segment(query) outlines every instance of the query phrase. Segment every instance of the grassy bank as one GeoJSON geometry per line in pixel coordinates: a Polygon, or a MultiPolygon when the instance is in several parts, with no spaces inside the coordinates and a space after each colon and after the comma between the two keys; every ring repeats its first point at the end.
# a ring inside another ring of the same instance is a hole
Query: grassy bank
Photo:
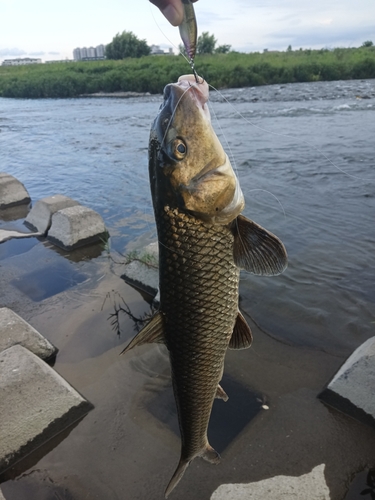
{"type": "MultiPolygon", "coordinates": [[[[160,93],[166,84],[177,80],[180,75],[190,72],[190,68],[181,56],[148,56],[137,59],[129,59],[118,61],[95,61],[91,62],[42,64],[14,67],[0,66],[0,97],[42,98],[51,97],[72,97],[87,93],[125,91],[160,93]]],[[[280,83],[302,82],[324,80],[375,78],[375,47],[360,47],[360,48],[325,50],[304,50],[280,52],[218,54],[210,56],[197,56],[196,61],[197,71],[211,84],[218,88],[230,88],[280,83]]]]}

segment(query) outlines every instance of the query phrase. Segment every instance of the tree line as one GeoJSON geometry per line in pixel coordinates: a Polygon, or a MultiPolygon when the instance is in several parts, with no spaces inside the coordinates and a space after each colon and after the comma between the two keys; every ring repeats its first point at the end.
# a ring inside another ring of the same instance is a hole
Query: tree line
{"type": "MultiPolygon", "coordinates": [[[[75,97],[80,95],[101,92],[109,93],[123,91],[161,93],[165,85],[178,79],[180,75],[189,71],[188,63],[180,56],[146,56],[115,60],[45,64],[22,66],[0,66],[0,97],[46,98],[51,97],[75,97]]],[[[217,88],[231,88],[283,83],[375,78],[375,46],[366,42],[361,48],[344,48],[313,50],[288,50],[281,52],[266,51],[262,53],[240,53],[232,51],[225,53],[201,54],[195,61],[196,70],[212,85],[217,88]]]]}
{"type": "MultiPolygon", "coordinates": [[[[117,60],[129,58],[135,58],[150,55],[151,49],[145,39],[141,40],[132,32],[124,31],[121,33],[116,34],[112,41],[106,46],[106,58],[112,60],[117,60]]],[[[231,45],[221,45],[217,46],[217,40],[213,34],[209,34],[209,32],[204,32],[197,38],[197,54],[228,53],[231,49],[231,45]]],[[[181,53],[186,54],[184,46],[180,43],[179,50],[181,53]]]]}

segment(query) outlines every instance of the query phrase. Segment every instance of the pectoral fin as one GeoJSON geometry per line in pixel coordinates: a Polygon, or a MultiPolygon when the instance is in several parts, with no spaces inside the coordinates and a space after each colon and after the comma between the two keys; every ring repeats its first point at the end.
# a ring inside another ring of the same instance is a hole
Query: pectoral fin
{"type": "Polygon", "coordinates": [[[251,330],[245,319],[241,313],[242,312],[238,312],[238,314],[234,328],[232,336],[229,343],[229,349],[245,349],[250,347],[253,339],[251,330]]]}
{"type": "Polygon", "coordinates": [[[234,237],[234,246],[233,251],[234,261],[237,266],[253,274],[269,276],[281,274],[287,266],[287,255],[286,250],[282,242],[273,234],[254,222],[241,215],[239,215],[233,222],[231,227],[234,237]]]}
{"type": "Polygon", "coordinates": [[[127,352],[133,348],[144,344],[153,343],[164,343],[164,323],[162,314],[159,311],[149,322],[132,340],[128,345],[120,354],[121,355],[127,352]]]}

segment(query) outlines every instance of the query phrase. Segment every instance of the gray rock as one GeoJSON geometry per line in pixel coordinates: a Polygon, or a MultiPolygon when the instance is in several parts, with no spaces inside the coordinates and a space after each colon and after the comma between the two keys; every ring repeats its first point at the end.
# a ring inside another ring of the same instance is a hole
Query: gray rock
{"type": "Polygon", "coordinates": [[[103,221],[100,215],[92,209],[79,205],[63,209],[53,214],[51,227],[46,238],[64,250],[71,250],[90,243],[98,242],[102,239],[107,237],[108,234],[103,221]]]}
{"type": "Polygon", "coordinates": [[[56,195],[44,198],[36,202],[27,216],[25,221],[25,225],[35,231],[38,231],[44,234],[47,232],[51,225],[52,215],[58,211],[70,207],[80,205],[79,202],[61,194],[56,194],[56,195]]]}
{"type": "Polygon", "coordinates": [[[0,209],[8,208],[14,206],[22,204],[28,204],[31,200],[29,195],[23,184],[14,177],[4,172],[0,172],[0,209]]]}
{"type": "Polygon", "coordinates": [[[88,402],[45,362],[20,345],[16,345],[0,353],[0,413],[1,417],[0,436],[0,474],[9,467],[78,420],[92,409],[92,405],[88,402]]]}
{"type": "Polygon", "coordinates": [[[315,467],[310,473],[298,477],[278,476],[254,483],[244,484],[224,484],[218,487],[211,497],[211,500],[261,500],[265,499],[269,500],[273,499],[282,500],[330,500],[330,492],[326,483],[324,475],[324,464],[315,467]]]}
{"type": "Polygon", "coordinates": [[[133,286],[154,296],[157,294],[159,285],[158,253],[158,242],[153,242],[142,249],[134,253],[134,260],[130,260],[130,262],[124,266],[124,272],[121,277],[128,283],[133,286]]]}
{"type": "Polygon", "coordinates": [[[0,308],[0,352],[5,350],[14,345],[21,345],[29,350],[42,359],[46,360],[56,355],[57,349],[36,330],[18,315],[8,308],[0,308]]]}
{"type": "Polygon", "coordinates": [[[372,337],[354,351],[336,374],[325,390],[318,397],[329,405],[358,420],[375,427],[375,337],[372,337]]]}
{"type": "Polygon", "coordinates": [[[5,500],[5,497],[4,497],[2,492],[0,487],[0,500],[5,500]]]}

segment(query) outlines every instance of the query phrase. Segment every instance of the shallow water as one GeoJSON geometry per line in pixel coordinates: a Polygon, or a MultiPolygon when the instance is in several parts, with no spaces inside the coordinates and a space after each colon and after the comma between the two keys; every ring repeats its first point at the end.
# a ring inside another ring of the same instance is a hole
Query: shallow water
{"type": "MultiPolygon", "coordinates": [[[[221,482],[246,482],[282,474],[300,475],[324,461],[333,497],[343,499],[343,476],[347,482],[353,473],[375,464],[373,438],[358,424],[352,423],[326,409],[315,397],[353,349],[374,334],[375,272],[375,172],[373,167],[375,126],[375,80],[313,83],[226,90],[220,95],[211,93],[213,123],[237,171],[246,200],[245,214],[279,236],[287,247],[290,267],[280,277],[260,278],[242,274],[241,306],[254,331],[253,349],[228,353],[223,385],[230,397],[229,403],[216,402],[210,429],[213,444],[223,451],[225,461],[217,468],[196,459],[176,492],[176,498],[206,499],[221,482]]],[[[6,497],[39,500],[55,497],[74,499],[160,498],[178,460],[179,448],[176,415],[171,389],[167,355],[163,347],[146,347],[120,358],[118,354],[134,333],[132,320],[122,313],[120,338],[107,319],[124,297],[135,317],[147,313],[149,305],[119,278],[123,266],[112,263],[107,250],[97,246],[65,254],[41,239],[10,241],[0,245],[0,304],[11,307],[60,348],[54,368],[95,405],[95,410],[65,437],[51,444],[13,474],[26,470],[26,475],[2,485],[6,497]]],[[[156,239],[148,180],[147,155],[149,128],[162,100],[161,95],[135,99],[0,100],[0,169],[23,181],[34,201],[60,192],[100,212],[109,230],[111,254],[118,262],[119,254],[156,239]]],[[[22,219],[0,220],[0,228],[23,230],[22,219]]]]}

